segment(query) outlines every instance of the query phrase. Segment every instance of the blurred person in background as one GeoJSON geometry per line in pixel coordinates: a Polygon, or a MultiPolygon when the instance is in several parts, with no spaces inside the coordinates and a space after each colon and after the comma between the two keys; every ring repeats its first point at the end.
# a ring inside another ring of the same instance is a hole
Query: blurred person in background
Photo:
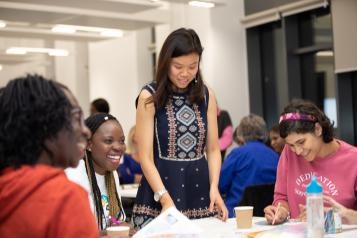
{"type": "Polygon", "coordinates": [[[233,129],[231,119],[229,113],[225,110],[220,109],[217,105],[217,120],[218,128],[219,144],[221,153],[222,163],[224,160],[227,148],[232,144],[233,140],[233,129]]]}
{"type": "Polygon", "coordinates": [[[226,194],[225,203],[229,212],[229,217],[234,217],[234,208],[240,203],[244,191],[247,186],[275,183],[278,160],[278,154],[265,144],[267,137],[267,131],[266,124],[263,118],[254,114],[250,114],[250,115],[243,117],[238,126],[235,133],[237,142],[240,146],[232,150],[227,156],[222,166],[219,183],[220,193],[226,194]]]}
{"type": "Polygon", "coordinates": [[[272,127],[269,132],[270,146],[280,155],[284,147],[285,143],[284,139],[280,136],[279,129],[279,124],[277,124],[272,127]]]}
{"type": "Polygon", "coordinates": [[[90,111],[90,115],[92,115],[96,113],[107,113],[107,115],[110,111],[110,107],[108,102],[103,98],[99,98],[97,99],[96,99],[91,102],[90,111]]]}
{"type": "Polygon", "coordinates": [[[135,126],[133,126],[130,130],[128,135],[127,142],[127,147],[126,152],[123,157],[117,170],[119,175],[120,183],[122,184],[126,184],[139,183],[142,177],[142,171],[139,162],[137,147],[137,143],[135,137],[135,126]]]}

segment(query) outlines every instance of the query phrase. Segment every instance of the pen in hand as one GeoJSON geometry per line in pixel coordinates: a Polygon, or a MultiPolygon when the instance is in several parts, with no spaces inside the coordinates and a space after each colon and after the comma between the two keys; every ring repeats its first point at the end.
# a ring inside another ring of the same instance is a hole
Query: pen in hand
{"type": "Polygon", "coordinates": [[[277,208],[274,215],[272,223],[273,226],[275,223],[275,221],[277,217],[277,214],[279,210],[281,205],[280,202],[279,202],[277,206],[277,208]]]}

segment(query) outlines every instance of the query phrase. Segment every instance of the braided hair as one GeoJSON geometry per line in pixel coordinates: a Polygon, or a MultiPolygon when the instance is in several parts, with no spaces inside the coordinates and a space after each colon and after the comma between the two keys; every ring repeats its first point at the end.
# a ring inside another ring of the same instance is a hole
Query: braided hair
{"type": "MultiPolygon", "coordinates": [[[[101,200],[101,193],[97,181],[93,164],[93,157],[91,151],[86,150],[84,161],[85,161],[86,170],[92,189],[96,215],[98,225],[102,231],[104,229],[103,218],[105,219],[104,211],[101,200]]],[[[107,171],[104,176],[105,180],[105,185],[108,193],[109,205],[109,215],[118,219],[123,219],[125,216],[122,204],[117,191],[115,183],[114,174],[115,171],[107,171]]],[[[119,121],[113,116],[109,114],[105,113],[99,113],[91,116],[86,119],[85,122],[87,126],[90,130],[93,136],[99,127],[105,122],[109,120],[114,120],[119,123],[119,121]]]]}
{"type": "MultiPolygon", "coordinates": [[[[0,89],[0,171],[7,167],[18,168],[23,165],[34,165],[38,162],[41,152],[46,151],[51,159],[53,159],[53,153],[45,146],[45,141],[51,138],[55,138],[60,130],[64,128],[71,130],[70,116],[70,112],[73,106],[65,95],[62,86],[56,82],[46,79],[39,75],[35,75],[28,74],[28,75],[11,80],[6,86],[0,89]]],[[[54,165],[57,161],[50,161],[54,165]]]]}

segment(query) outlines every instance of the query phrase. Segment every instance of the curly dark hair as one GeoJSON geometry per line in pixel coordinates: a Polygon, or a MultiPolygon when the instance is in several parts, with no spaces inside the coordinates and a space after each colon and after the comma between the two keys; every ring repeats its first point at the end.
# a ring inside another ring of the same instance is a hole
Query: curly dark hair
{"type": "Polygon", "coordinates": [[[315,123],[319,123],[322,128],[322,137],[324,142],[328,143],[332,141],[334,137],[334,131],[333,124],[323,111],[318,108],[314,103],[304,100],[300,99],[296,99],[291,101],[284,109],[283,113],[281,115],[288,113],[301,113],[307,115],[313,116],[316,120],[315,121],[307,120],[285,120],[280,122],[279,126],[280,136],[285,139],[290,133],[314,133],[315,129],[315,123]]]}
{"type": "Polygon", "coordinates": [[[5,87],[1,89],[0,100],[0,171],[7,167],[19,168],[22,165],[33,165],[37,163],[41,152],[46,151],[52,157],[52,153],[46,147],[44,142],[48,139],[55,138],[60,130],[64,128],[71,129],[70,118],[70,112],[72,105],[64,93],[65,86],[45,78],[39,75],[29,75],[9,81],[5,87]]]}
{"type": "MultiPolygon", "coordinates": [[[[157,71],[155,78],[157,85],[156,91],[152,97],[148,98],[147,103],[154,102],[155,107],[158,108],[164,107],[166,103],[169,96],[173,94],[172,84],[168,77],[171,59],[174,58],[190,54],[191,53],[198,53],[200,61],[201,59],[203,48],[199,38],[197,34],[194,30],[190,29],[183,28],[179,28],[171,33],[166,39],[163,45],[159,55],[157,71]]],[[[204,85],[199,68],[195,78],[189,85],[188,88],[188,98],[191,103],[195,103],[200,104],[204,99],[204,85]]]]}
{"type": "Polygon", "coordinates": [[[97,98],[99,99],[95,99],[91,104],[96,110],[97,112],[102,113],[109,113],[110,109],[109,103],[103,98],[97,98]]]}

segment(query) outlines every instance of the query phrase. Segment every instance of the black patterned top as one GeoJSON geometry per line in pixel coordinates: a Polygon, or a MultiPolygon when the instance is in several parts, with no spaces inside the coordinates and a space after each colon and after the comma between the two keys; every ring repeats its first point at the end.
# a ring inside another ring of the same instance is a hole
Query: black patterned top
{"type": "MultiPolygon", "coordinates": [[[[177,209],[191,219],[200,218],[216,215],[216,212],[212,213],[207,210],[210,204],[209,191],[209,176],[208,165],[205,153],[207,130],[208,89],[205,86],[205,100],[199,104],[190,104],[185,93],[176,93],[170,96],[165,106],[155,112],[154,134],[154,162],[164,184],[174,202],[177,209]]],[[[143,176],[137,195],[132,218],[135,228],[140,229],[161,213],[161,204],[153,200],[153,192],[145,177],[143,176]]],[[[155,91],[155,83],[147,84],[144,88],[153,94],[155,91]]]]}

